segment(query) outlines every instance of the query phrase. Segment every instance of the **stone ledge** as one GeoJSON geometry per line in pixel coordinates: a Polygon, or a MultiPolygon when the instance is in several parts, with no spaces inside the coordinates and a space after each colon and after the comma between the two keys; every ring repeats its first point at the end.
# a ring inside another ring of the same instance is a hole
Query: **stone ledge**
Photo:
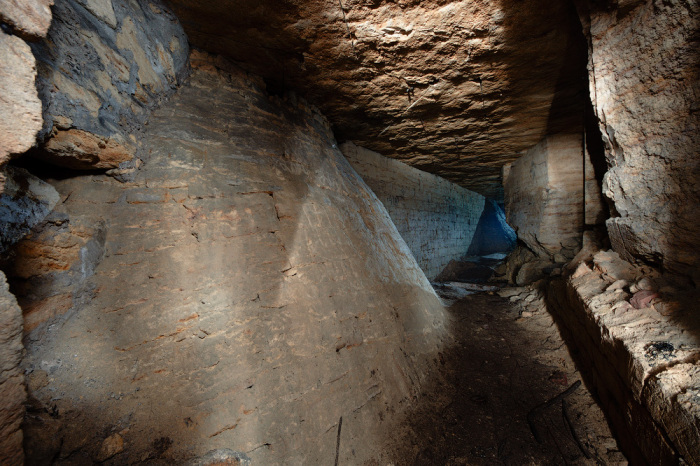
{"type": "Polygon", "coordinates": [[[665,283],[663,278],[650,269],[631,266],[612,251],[599,251],[588,261],[582,262],[568,278],[553,281],[549,286],[547,300],[576,351],[579,363],[588,383],[597,394],[628,458],[653,464],[677,464],[683,461],[697,465],[700,461],[700,356],[700,332],[693,320],[684,318],[685,302],[692,302],[665,283]]]}

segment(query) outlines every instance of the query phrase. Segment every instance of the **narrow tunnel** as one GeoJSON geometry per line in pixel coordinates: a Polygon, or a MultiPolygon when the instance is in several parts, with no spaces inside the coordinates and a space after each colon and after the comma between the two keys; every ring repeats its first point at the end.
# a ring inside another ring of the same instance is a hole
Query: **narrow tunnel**
{"type": "Polygon", "coordinates": [[[699,2],[682,0],[341,0],[25,0],[0,2],[0,182],[0,464],[370,464],[700,464],[700,319],[697,315],[700,157],[699,2]]]}

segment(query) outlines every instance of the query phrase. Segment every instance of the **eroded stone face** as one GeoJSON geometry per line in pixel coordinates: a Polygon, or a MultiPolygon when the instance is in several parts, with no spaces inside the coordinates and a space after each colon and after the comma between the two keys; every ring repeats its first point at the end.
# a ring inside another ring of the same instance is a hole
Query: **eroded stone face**
{"type": "Polygon", "coordinates": [[[136,134],[154,107],[172,93],[185,74],[189,47],[179,21],[158,1],[113,2],[109,0],[64,0],[55,5],[53,25],[46,39],[32,46],[39,61],[37,86],[44,106],[44,125],[40,134],[45,152],[40,156],[51,163],[75,169],[98,169],[113,168],[137,155],[136,134]]]}
{"type": "Polygon", "coordinates": [[[540,0],[414,1],[315,0],[311,1],[248,1],[170,0],[192,43],[209,51],[226,55],[267,80],[269,89],[301,91],[330,118],[337,136],[443,177],[482,194],[500,197],[500,166],[517,158],[519,152],[535,145],[556,120],[566,115],[573,101],[559,91],[566,87],[582,90],[580,77],[585,75],[585,49],[572,38],[581,29],[566,3],[540,0]],[[556,93],[565,103],[556,109],[551,106],[556,93]]]}
{"type": "Polygon", "coordinates": [[[26,398],[24,375],[20,366],[24,351],[22,343],[22,311],[19,307],[15,298],[9,290],[4,274],[0,271],[0,398],[2,405],[0,412],[0,463],[12,466],[18,466],[23,464],[24,455],[22,448],[22,442],[23,436],[20,428],[24,414],[24,405],[26,398]]]}
{"type": "Polygon", "coordinates": [[[0,0],[0,20],[7,24],[13,28],[13,32],[29,40],[34,40],[45,36],[51,23],[52,16],[51,7],[55,2],[52,0],[0,0]]]}
{"type": "Polygon", "coordinates": [[[0,147],[0,165],[6,163],[11,155],[25,152],[34,144],[35,138],[42,125],[41,103],[38,98],[34,82],[36,74],[35,60],[30,48],[23,40],[18,37],[6,34],[0,30],[0,90],[0,147]]]}
{"type": "Polygon", "coordinates": [[[700,261],[700,231],[697,213],[700,208],[700,119],[698,70],[700,63],[700,38],[697,33],[700,7],[697,1],[668,0],[663,2],[634,0],[620,3],[617,8],[587,8],[586,2],[579,2],[582,20],[590,39],[590,92],[605,144],[609,168],[604,181],[604,194],[614,202],[615,212],[607,223],[609,235],[615,250],[628,260],[641,259],[675,273],[693,276],[696,284],[700,282],[698,273],[700,261]]]}

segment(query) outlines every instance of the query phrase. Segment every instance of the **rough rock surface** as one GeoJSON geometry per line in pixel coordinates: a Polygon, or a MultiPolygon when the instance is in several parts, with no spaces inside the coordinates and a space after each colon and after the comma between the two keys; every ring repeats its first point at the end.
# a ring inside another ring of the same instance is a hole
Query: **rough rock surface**
{"type": "Polygon", "coordinates": [[[572,259],[581,247],[581,237],[584,225],[584,161],[581,135],[564,133],[549,136],[527,152],[522,158],[504,168],[505,211],[508,222],[515,230],[519,238],[534,252],[543,259],[559,261],[553,257],[560,254],[566,259],[572,259]]]}
{"type": "Polygon", "coordinates": [[[700,460],[700,371],[697,366],[700,359],[700,325],[696,317],[697,292],[686,294],[676,291],[653,269],[636,267],[623,260],[614,251],[601,251],[592,256],[591,266],[582,261],[569,278],[552,282],[546,298],[567,331],[569,343],[577,348],[578,362],[589,383],[596,391],[626,454],[632,463],[665,464],[678,464],[678,459],[683,458],[687,464],[698,464],[700,460]],[[655,282],[660,291],[654,299],[635,307],[632,303],[641,288],[650,288],[655,282]]]}
{"type": "Polygon", "coordinates": [[[24,350],[22,343],[22,311],[19,307],[15,298],[10,292],[4,274],[0,271],[0,439],[0,464],[11,466],[19,466],[24,464],[22,443],[23,437],[20,427],[25,411],[24,405],[26,396],[23,370],[20,366],[24,350]]]}
{"type": "Polygon", "coordinates": [[[187,70],[188,42],[180,24],[170,11],[157,0],[141,0],[129,2],[113,2],[109,0],[63,0],[54,5],[54,22],[45,40],[31,45],[38,60],[39,75],[37,85],[44,108],[44,124],[40,137],[46,141],[41,157],[55,164],[77,169],[93,169],[116,168],[122,162],[132,159],[138,151],[136,134],[154,107],[173,91],[187,70]]]}
{"type": "Polygon", "coordinates": [[[341,144],[341,150],[350,163],[384,205],[394,223],[428,279],[432,280],[453,260],[459,259],[466,255],[471,244],[485,206],[484,197],[429,173],[423,172],[401,162],[350,143],[341,144]]]}
{"type": "Polygon", "coordinates": [[[584,162],[584,168],[585,214],[585,225],[590,226],[603,225],[609,216],[609,210],[606,205],[602,195],[601,187],[596,176],[596,171],[592,159],[592,154],[589,148],[588,140],[590,136],[586,134],[584,162]]]}
{"type": "Polygon", "coordinates": [[[42,125],[42,114],[41,103],[37,95],[35,84],[36,69],[35,64],[35,59],[29,46],[19,37],[9,35],[0,30],[0,91],[0,166],[4,165],[12,154],[19,154],[25,152],[34,145],[35,138],[42,125]]]}
{"type": "Polygon", "coordinates": [[[23,169],[9,166],[5,170],[6,182],[4,190],[0,196],[0,253],[4,252],[7,248],[18,241],[47,216],[59,200],[59,195],[53,187],[23,169]]]}
{"type": "MultiPolygon", "coordinates": [[[[12,32],[30,40],[41,38],[45,36],[50,26],[52,17],[51,10],[54,0],[0,0],[0,20],[12,28],[12,32]]],[[[3,60],[4,64],[8,63],[3,60]]]]}
{"type": "MultiPolygon", "coordinates": [[[[52,212],[43,222],[36,225],[28,236],[14,246],[3,259],[1,264],[23,311],[25,332],[30,332],[43,323],[63,314],[91,299],[94,292],[94,286],[89,280],[104,255],[105,233],[105,225],[103,221],[78,218],[72,218],[63,213],[52,212]]],[[[40,334],[36,333],[34,338],[41,338],[40,334]]]]}
{"type": "Polygon", "coordinates": [[[589,9],[586,2],[579,2],[581,17],[591,45],[589,62],[591,95],[606,147],[609,168],[604,181],[604,194],[614,201],[615,213],[607,223],[609,235],[615,250],[628,260],[638,258],[678,274],[693,275],[696,284],[700,284],[700,222],[696,219],[700,206],[700,98],[700,81],[697,76],[700,65],[700,36],[698,32],[700,5],[697,1],[671,0],[633,0],[620,3],[611,9],[603,2],[589,9]]]}
{"type": "Polygon", "coordinates": [[[245,0],[170,0],[193,45],[230,57],[266,80],[270,89],[296,89],[321,108],[333,123],[337,137],[406,162],[485,195],[501,198],[500,166],[517,158],[519,152],[534,146],[568,109],[580,116],[579,101],[560,91],[568,87],[574,94],[585,87],[585,44],[575,12],[569,3],[544,0],[404,0],[398,1],[332,0],[245,0]],[[560,102],[551,106],[556,94],[560,102]]]}
{"type": "Polygon", "coordinates": [[[326,119],[303,102],[285,102],[267,95],[244,75],[219,73],[210,62],[199,57],[189,83],[151,117],[144,140],[150,156],[131,182],[121,183],[102,174],[53,181],[65,201],[59,205],[72,218],[108,219],[104,257],[94,274],[95,297],[77,308],[60,325],[48,326],[44,337],[28,346],[27,370],[34,402],[26,429],[28,460],[40,463],[49,458],[76,462],[105,459],[105,464],[155,462],[181,464],[227,448],[256,464],[333,464],[339,435],[339,464],[360,464],[372,455],[423,384],[427,369],[447,339],[445,311],[381,204],[339,152],[326,119]]]}

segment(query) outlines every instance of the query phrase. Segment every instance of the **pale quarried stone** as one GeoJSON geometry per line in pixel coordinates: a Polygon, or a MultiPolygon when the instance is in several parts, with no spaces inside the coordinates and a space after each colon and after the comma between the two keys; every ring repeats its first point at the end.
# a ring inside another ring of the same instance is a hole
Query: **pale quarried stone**
{"type": "Polygon", "coordinates": [[[697,213],[700,208],[700,192],[697,188],[697,181],[700,176],[700,120],[698,68],[700,61],[700,44],[697,33],[697,19],[700,15],[700,4],[696,1],[671,0],[662,2],[651,0],[618,2],[617,8],[601,7],[598,3],[578,2],[579,11],[591,48],[589,52],[590,91],[606,149],[609,168],[604,180],[604,193],[614,204],[613,218],[607,221],[608,232],[614,249],[628,260],[640,259],[659,266],[670,272],[693,277],[700,284],[700,250],[696,247],[700,240],[700,224],[697,220],[697,213]]]}
{"type": "Polygon", "coordinates": [[[432,280],[453,260],[458,260],[466,255],[475,233],[485,205],[484,197],[436,176],[416,169],[404,163],[350,143],[346,143],[340,146],[343,153],[353,167],[373,191],[386,208],[393,222],[406,242],[428,279],[432,280]]]}
{"type": "Polygon", "coordinates": [[[25,38],[34,40],[45,36],[51,24],[51,7],[54,3],[54,0],[0,0],[0,20],[8,24],[13,28],[14,32],[25,38]]]}
{"type": "Polygon", "coordinates": [[[651,378],[645,390],[644,396],[655,418],[659,420],[675,443],[686,462],[690,464],[697,463],[700,458],[700,445],[697,441],[700,435],[700,363],[686,363],[673,366],[651,378]]]}
{"type": "Polygon", "coordinates": [[[42,107],[36,91],[35,82],[36,70],[34,57],[30,48],[23,40],[0,31],[0,98],[0,165],[6,163],[12,154],[19,154],[24,152],[34,145],[36,136],[42,125],[42,107]]]}
{"type": "Polygon", "coordinates": [[[584,223],[584,164],[581,134],[559,134],[549,136],[527,152],[518,160],[506,168],[504,175],[505,209],[508,222],[515,230],[519,238],[533,251],[541,257],[546,258],[561,254],[569,260],[580,250],[584,223]]]}
{"type": "MultiPolygon", "coordinates": [[[[96,459],[111,454],[114,464],[137,463],[160,454],[164,463],[181,464],[223,449],[245,453],[251,464],[324,464],[335,457],[339,419],[343,419],[338,464],[362,463],[378,453],[381,443],[422,387],[438,353],[450,340],[445,311],[386,210],[338,150],[328,121],[303,100],[272,98],[242,72],[222,74],[211,59],[205,69],[194,70],[187,84],[151,116],[144,135],[144,151],[150,155],[132,181],[123,184],[103,174],[55,181],[68,222],[53,226],[55,242],[27,244],[27,261],[16,256],[25,276],[51,263],[46,259],[70,242],[69,225],[107,218],[103,258],[90,279],[93,291],[56,325],[40,326],[26,336],[32,342],[42,332],[41,344],[28,346],[27,366],[48,372],[48,380],[38,375],[31,392],[40,405],[51,404],[57,390],[61,395],[61,418],[45,420],[55,427],[54,443],[40,442],[47,423],[33,418],[26,426],[28,462],[42,464],[48,458],[67,455],[96,459]],[[104,441],[116,431],[124,442],[110,440],[101,454],[104,441]],[[43,247],[47,254],[28,256],[43,247]]],[[[72,291],[56,279],[53,297],[72,291]]]]}
{"type": "Polygon", "coordinates": [[[544,0],[414,0],[395,2],[347,0],[321,0],[280,2],[276,0],[176,0],[170,2],[195,46],[230,57],[265,79],[272,91],[295,90],[317,104],[333,123],[338,137],[433,173],[482,194],[501,198],[500,166],[517,158],[519,153],[537,144],[546,133],[557,88],[569,86],[584,91],[585,45],[577,18],[567,3],[544,0]]]}
{"type": "Polygon", "coordinates": [[[634,267],[613,251],[599,251],[593,255],[594,269],[587,268],[585,261],[578,264],[579,269],[567,279],[552,283],[547,294],[549,307],[556,312],[571,336],[580,356],[578,364],[599,395],[604,408],[617,431],[623,450],[631,463],[677,464],[681,456],[687,464],[698,464],[700,456],[697,439],[700,426],[700,374],[696,362],[700,356],[700,328],[694,316],[697,291],[684,295],[638,291],[633,296],[619,287],[625,283],[649,281],[648,277],[641,278],[649,268],[634,267]],[[644,303],[640,301],[653,295],[655,299],[644,303]]]}
{"type": "Polygon", "coordinates": [[[15,298],[10,292],[4,274],[0,271],[0,463],[9,466],[19,466],[23,464],[23,438],[20,426],[24,416],[26,395],[23,370],[20,366],[24,350],[22,343],[22,311],[19,307],[15,298]]]}
{"type": "Polygon", "coordinates": [[[39,61],[37,86],[44,105],[44,124],[40,136],[48,155],[43,158],[56,164],[76,169],[113,168],[133,157],[137,149],[135,137],[153,108],[171,94],[187,73],[188,42],[180,24],[170,11],[158,1],[113,2],[109,0],[64,0],[55,5],[53,26],[44,40],[31,46],[39,61]]]}

